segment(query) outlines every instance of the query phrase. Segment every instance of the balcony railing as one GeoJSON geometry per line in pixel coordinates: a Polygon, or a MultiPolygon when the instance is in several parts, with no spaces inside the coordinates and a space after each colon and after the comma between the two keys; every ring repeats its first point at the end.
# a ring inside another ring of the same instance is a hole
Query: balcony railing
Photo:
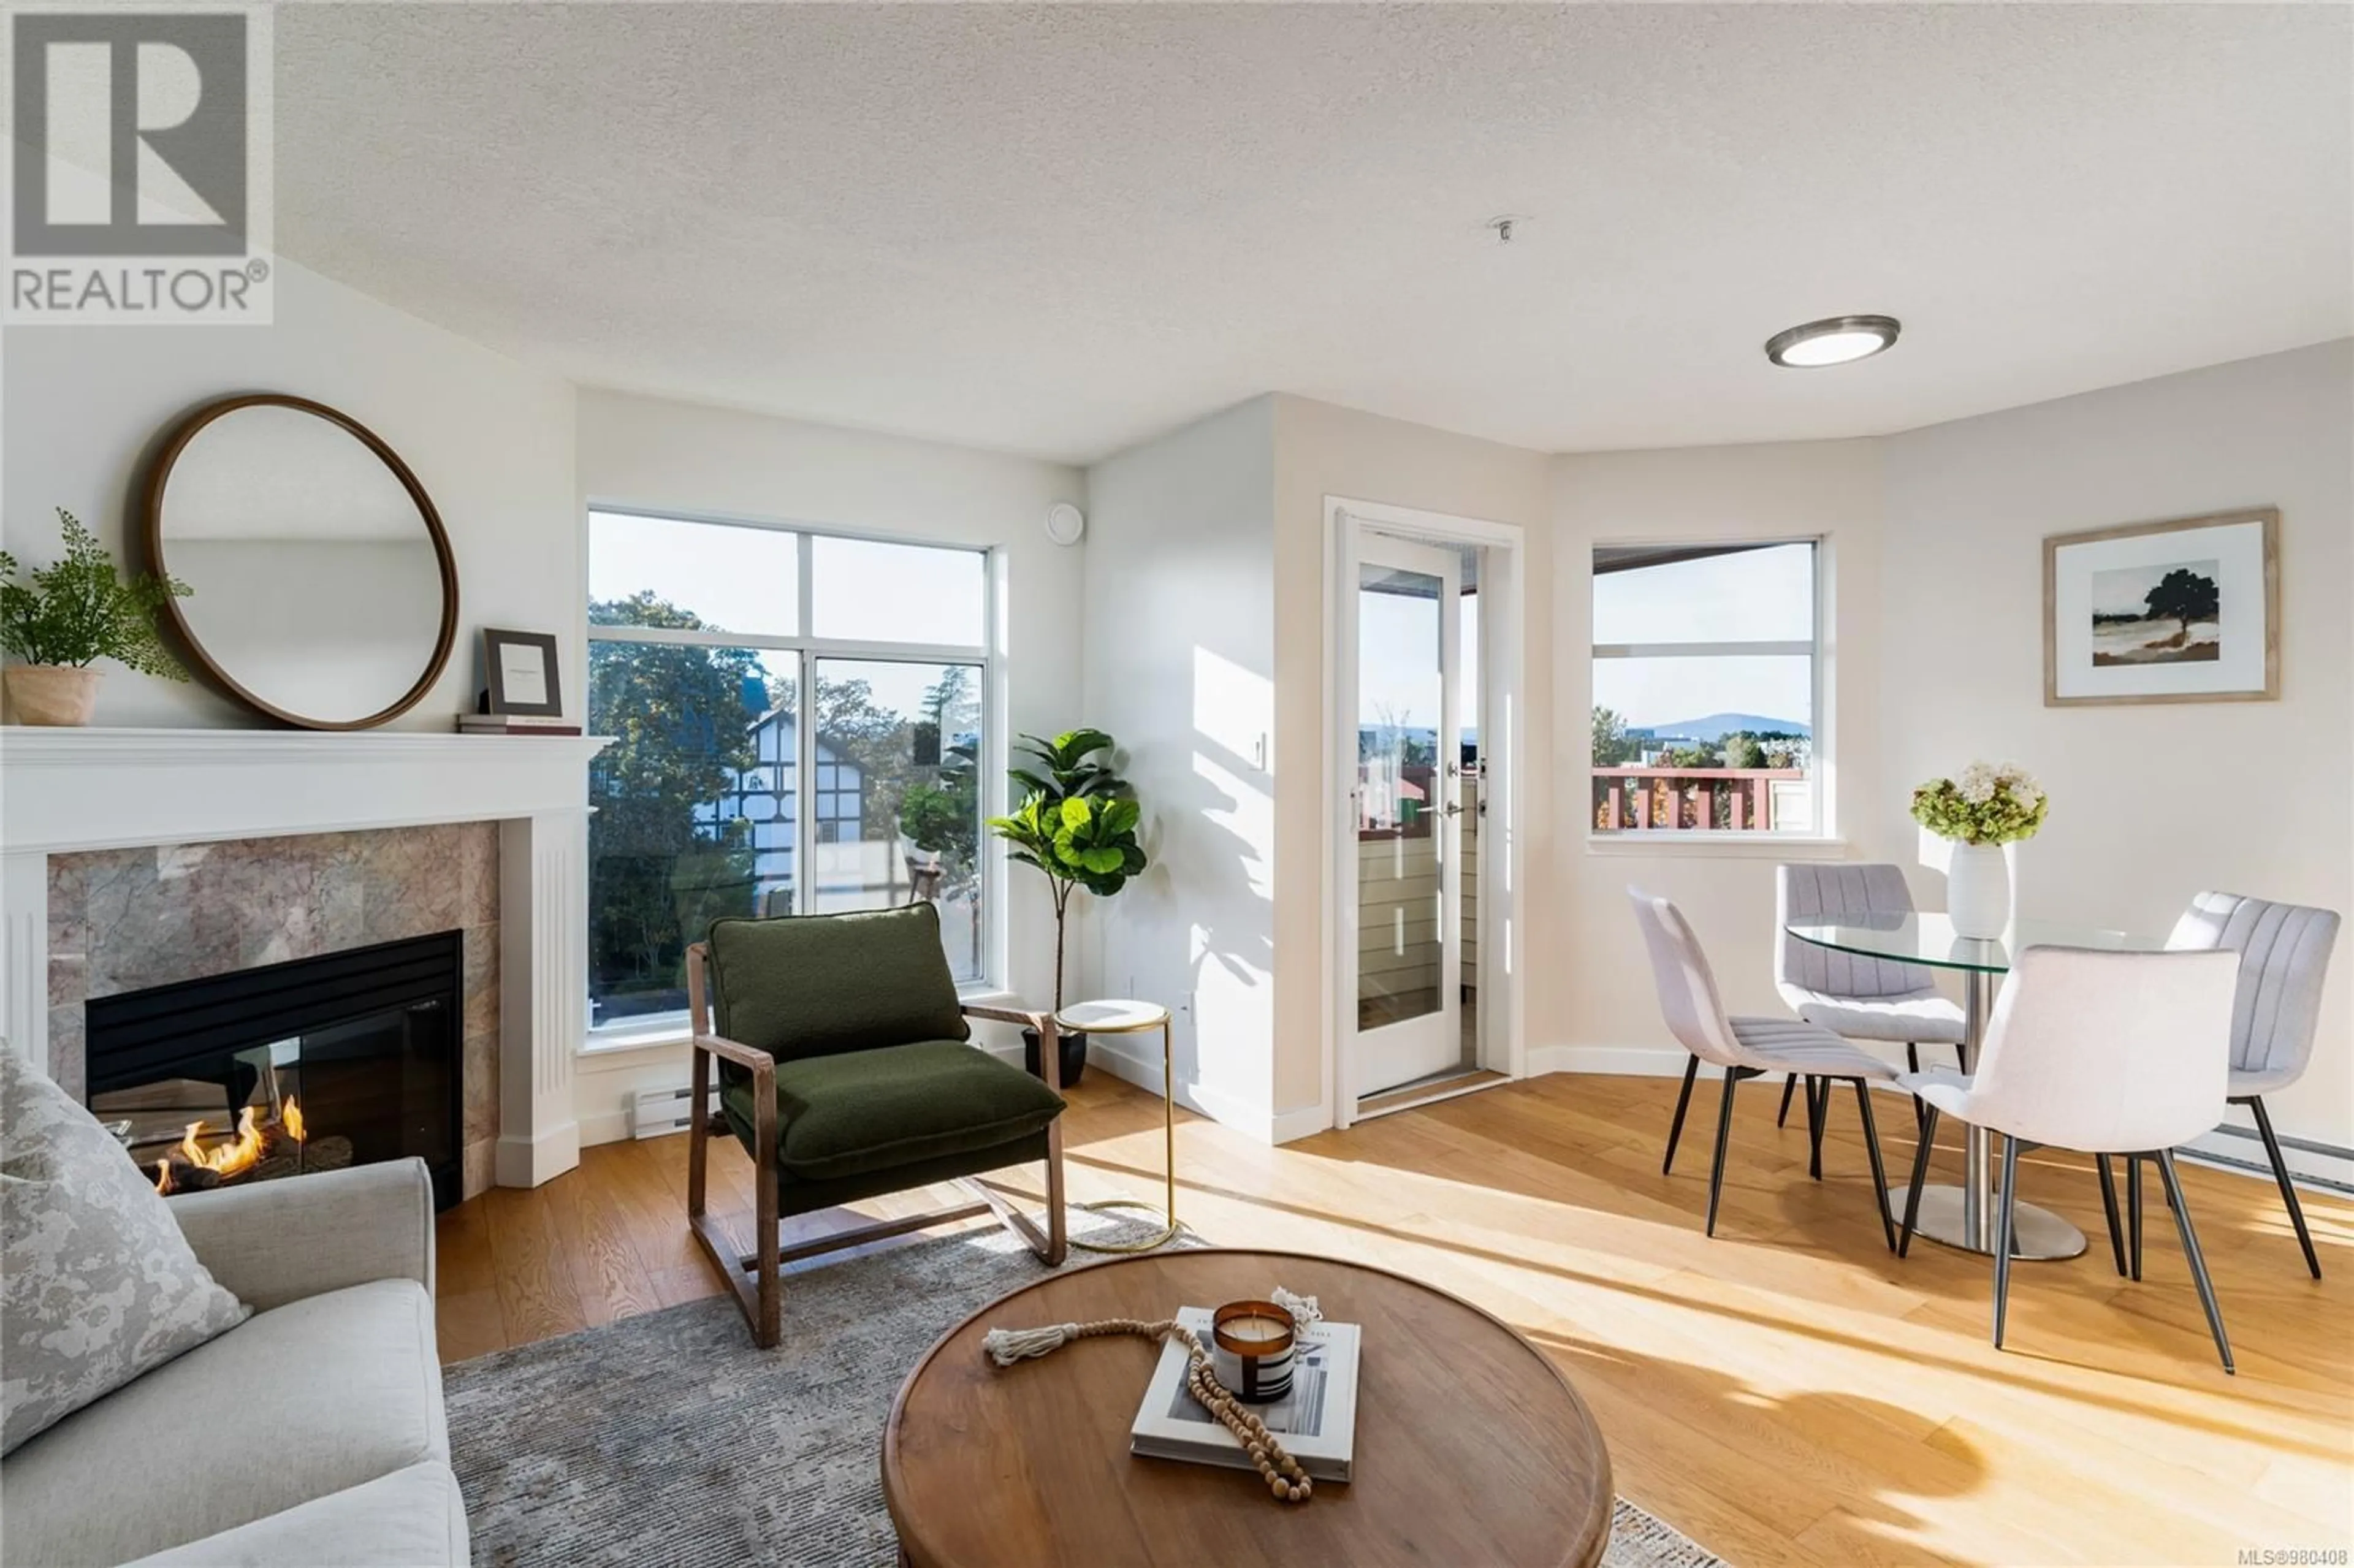
{"type": "Polygon", "coordinates": [[[1812,802],[1802,768],[1732,768],[1629,765],[1593,768],[1592,823],[1596,831],[1660,830],[1747,832],[1805,831],[1811,829],[1812,802]]]}

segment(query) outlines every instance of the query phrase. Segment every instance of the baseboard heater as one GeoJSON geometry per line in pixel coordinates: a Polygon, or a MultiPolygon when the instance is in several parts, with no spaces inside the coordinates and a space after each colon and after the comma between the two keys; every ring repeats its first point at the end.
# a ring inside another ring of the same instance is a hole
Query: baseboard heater
{"type": "MultiPolygon", "coordinates": [[[[693,1095],[691,1085],[681,1085],[674,1087],[642,1090],[636,1095],[632,1107],[631,1137],[639,1139],[664,1136],[689,1129],[693,1119],[691,1112],[693,1095]]],[[[716,1086],[706,1100],[705,1114],[716,1114],[720,1102],[716,1086]]]]}
{"type": "MultiPolygon", "coordinates": [[[[2214,1129],[2215,1133],[2237,1139],[2257,1146],[2249,1159],[2210,1150],[2184,1148],[2183,1157],[2274,1181],[2274,1177],[2269,1160],[2263,1154],[2259,1134],[2255,1130],[2224,1123],[2214,1129]]],[[[2354,1164],[2354,1150],[2291,1135],[2281,1135],[2278,1141],[2286,1149],[2354,1164]]],[[[2354,1182],[2291,1167],[2291,1175],[2295,1183],[2343,1195],[2354,1195],[2354,1182]]]]}

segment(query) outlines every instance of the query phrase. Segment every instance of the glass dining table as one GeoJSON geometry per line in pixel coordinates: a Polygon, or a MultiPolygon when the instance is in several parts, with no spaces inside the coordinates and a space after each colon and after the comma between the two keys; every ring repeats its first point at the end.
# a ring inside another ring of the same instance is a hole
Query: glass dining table
{"type": "MultiPolygon", "coordinates": [[[[2015,954],[2029,947],[2052,946],[2116,950],[2156,950],[2162,942],[2139,940],[2116,930],[2038,921],[2014,921],[1999,940],[1957,936],[1946,916],[1937,913],[1847,916],[1792,922],[1785,927],[1791,938],[1834,951],[1909,963],[1957,973],[1964,991],[1965,1037],[1960,1049],[1962,1072],[1974,1072],[1996,980],[2008,972],[2015,954]]],[[[1988,1133],[1973,1124],[1966,1128],[1964,1183],[1924,1185],[1916,1234],[1963,1250],[1992,1255],[1994,1187],[1988,1133]]],[[[2029,1260],[2061,1260],[2080,1255],[2087,1245],[2084,1234],[2063,1217],[2021,1201],[2014,1206],[2014,1257],[2029,1260]]],[[[1906,1193],[1902,1186],[1892,1193],[1892,1204],[1900,1214],[1906,1193]]]]}

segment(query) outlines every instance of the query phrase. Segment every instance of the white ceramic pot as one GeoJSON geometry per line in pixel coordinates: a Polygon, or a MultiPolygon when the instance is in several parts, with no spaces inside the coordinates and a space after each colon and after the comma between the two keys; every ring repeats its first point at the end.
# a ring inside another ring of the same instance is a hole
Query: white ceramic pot
{"type": "Polygon", "coordinates": [[[87,726],[93,714],[101,672],[87,667],[44,665],[9,665],[0,674],[16,722],[27,726],[87,726]]]}
{"type": "Polygon", "coordinates": [[[2005,851],[1999,845],[1975,845],[1955,842],[1947,869],[1948,917],[1957,937],[1994,940],[2001,936],[2009,922],[2010,895],[2009,870],[2005,851]]]}

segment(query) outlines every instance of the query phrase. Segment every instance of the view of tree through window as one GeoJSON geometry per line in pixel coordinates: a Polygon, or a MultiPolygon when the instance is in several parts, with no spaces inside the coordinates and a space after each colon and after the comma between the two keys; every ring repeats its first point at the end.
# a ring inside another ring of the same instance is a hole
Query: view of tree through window
{"type": "Polygon", "coordinates": [[[719,916],[829,913],[930,901],[939,912],[949,966],[960,984],[984,978],[987,928],[981,828],[986,558],[978,552],[904,546],[834,552],[811,550],[817,537],[781,530],[596,511],[590,519],[588,727],[615,738],[592,768],[589,906],[592,1024],[604,1029],[672,1016],[684,1009],[684,949],[719,916]],[[799,635],[801,574],[811,574],[810,592],[856,620],[855,657],[832,657],[826,639],[799,635]],[[877,654],[875,642],[906,643],[909,654],[877,654]]]}
{"type": "Polygon", "coordinates": [[[1594,705],[1592,715],[1592,828],[1596,832],[1685,830],[1819,833],[1819,813],[1814,737],[1818,627],[1816,542],[1597,547],[1594,554],[1594,705]]]}

